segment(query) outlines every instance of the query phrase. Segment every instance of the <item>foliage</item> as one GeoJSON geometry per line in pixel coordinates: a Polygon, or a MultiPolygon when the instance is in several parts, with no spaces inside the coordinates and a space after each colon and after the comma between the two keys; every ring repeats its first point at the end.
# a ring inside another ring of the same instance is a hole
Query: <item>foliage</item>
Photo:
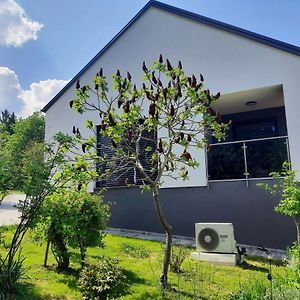
{"type": "Polygon", "coordinates": [[[300,290],[296,288],[292,288],[288,286],[279,284],[281,283],[280,278],[278,282],[275,281],[274,287],[272,289],[272,293],[269,285],[261,281],[257,280],[250,281],[249,283],[241,285],[240,290],[236,293],[233,294],[227,299],[232,300],[256,300],[269,299],[284,300],[299,299],[300,295],[300,290]]]}
{"type": "MultiPolygon", "coordinates": [[[[184,300],[201,299],[222,300],[227,299],[228,295],[238,290],[239,286],[239,282],[243,283],[248,279],[255,277],[259,280],[266,282],[266,272],[265,268],[268,262],[263,259],[246,257],[247,268],[241,267],[232,267],[217,265],[211,265],[207,263],[193,261],[188,257],[183,264],[183,272],[176,274],[170,272],[169,277],[169,282],[175,292],[168,299],[179,299],[184,300]],[[198,265],[198,272],[194,273],[195,266],[198,265]],[[178,287],[178,276],[180,279],[178,287]],[[202,295],[198,297],[195,295],[202,295]]],[[[144,299],[157,299],[160,294],[160,288],[157,281],[160,274],[162,255],[161,247],[160,243],[151,241],[115,236],[108,234],[105,239],[106,248],[93,247],[87,249],[87,262],[91,259],[98,261],[101,256],[118,257],[127,279],[130,285],[127,292],[122,296],[121,300],[144,299]],[[151,253],[147,259],[137,259],[123,253],[120,246],[123,242],[128,243],[149,249],[151,253]],[[149,262],[151,262],[154,271],[150,270],[149,262]]],[[[57,272],[56,268],[52,267],[56,262],[52,254],[49,255],[49,268],[42,267],[44,255],[44,249],[46,245],[43,241],[41,248],[32,242],[31,232],[33,231],[29,230],[24,239],[22,246],[22,253],[26,258],[24,265],[30,278],[28,282],[31,286],[21,288],[24,295],[23,299],[37,300],[52,299],[82,299],[77,284],[78,274],[76,269],[80,269],[80,255],[78,249],[71,250],[72,268],[74,269],[67,272],[57,272]]],[[[285,274],[286,267],[282,264],[274,263],[273,272],[275,277],[285,274]]],[[[14,228],[10,227],[4,227],[6,243],[8,245],[13,234],[14,228]]],[[[5,253],[5,248],[0,244],[0,255],[5,253]]]]}
{"type": "MultiPolygon", "coordinates": [[[[59,133],[56,137],[57,144],[54,146],[47,145],[39,146],[35,149],[38,153],[43,152],[39,155],[32,155],[22,167],[23,184],[21,189],[27,193],[25,199],[19,202],[18,207],[20,214],[20,219],[8,248],[0,263],[0,282],[3,288],[10,287],[7,291],[11,297],[14,292],[14,286],[13,277],[8,276],[7,272],[12,269],[16,261],[16,254],[20,254],[22,242],[25,235],[28,230],[32,225],[36,217],[45,198],[55,192],[72,187],[88,177],[88,170],[80,172],[74,170],[74,166],[70,163],[68,154],[74,145],[72,139],[59,133]]],[[[19,262],[22,264],[23,260],[19,262]]]]}
{"type": "Polygon", "coordinates": [[[236,293],[232,294],[229,298],[229,300],[260,300],[265,299],[267,287],[265,282],[258,280],[253,280],[246,284],[244,284],[240,286],[240,290],[236,293]]]}
{"type": "Polygon", "coordinates": [[[297,243],[296,243],[289,249],[288,254],[289,254],[286,262],[286,266],[287,266],[283,272],[275,277],[272,282],[272,287],[264,281],[256,280],[251,280],[247,284],[243,284],[238,292],[233,294],[229,299],[232,300],[272,299],[281,300],[300,299],[300,249],[297,243]]]}
{"type": "Polygon", "coordinates": [[[283,170],[280,172],[273,172],[270,174],[273,178],[279,180],[278,184],[273,185],[273,186],[265,184],[260,185],[274,195],[278,194],[282,196],[282,199],[278,206],[275,209],[276,211],[284,214],[290,216],[300,216],[300,189],[299,184],[295,177],[296,171],[292,170],[289,163],[285,162],[283,165],[283,170]]]}
{"type": "Polygon", "coordinates": [[[21,282],[28,279],[28,277],[26,274],[26,270],[23,266],[23,263],[25,259],[19,256],[14,260],[13,260],[11,264],[3,264],[3,260],[0,256],[0,264],[4,266],[0,270],[0,299],[6,299],[10,294],[18,292],[18,288],[19,288],[21,282]],[[7,280],[7,277],[9,277],[9,280],[7,280]]]}
{"type": "Polygon", "coordinates": [[[10,172],[9,171],[10,165],[7,159],[7,154],[4,150],[0,152],[0,206],[4,198],[8,193],[12,186],[11,184],[12,176],[10,172]]]}
{"type": "Polygon", "coordinates": [[[286,262],[287,267],[285,276],[282,276],[281,280],[283,285],[284,285],[290,288],[295,288],[299,290],[300,290],[300,248],[299,246],[296,242],[294,245],[289,248],[288,255],[286,262]]]}
{"type": "Polygon", "coordinates": [[[170,268],[172,272],[176,273],[180,273],[182,270],[182,265],[185,260],[188,256],[190,251],[186,247],[182,246],[173,246],[172,249],[170,264],[170,268]]]}
{"type": "Polygon", "coordinates": [[[120,296],[121,291],[123,290],[126,285],[126,278],[123,273],[121,268],[118,265],[118,260],[112,258],[106,257],[100,257],[99,261],[96,266],[96,264],[87,264],[81,272],[80,277],[78,282],[80,291],[81,291],[84,299],[111,299],[120,296]]]}
{"type": "MultiPolygon", "coordinates": [[[[92,195],[84,189],[80,191],[74,190],[62,190],[47,197],[44,202],[38,219],[35,226],[35,237],[39,239],[43,238],[45,241],[49,238],[52,245],[52,249],[55,256],[60,267],[64,265],[65,257],[69,257],[67,246],[80,249],[81,254],[82,264],[84,263],[86,251],[87,247],[103,246],[103,242],[105,225],[108,218],[108,206],[102,202],[101,195],[92,195]]],[[[63,267],[68,267],[68,264],[63,267]]]]}
{"type": "MultiPolygon", "coordinates": [[[[79,79],[76,85],[76,97],[70,101],[70,107],[81,114],[86,111],[95,111],[100,118],[98,122],[100,138],[97,142],[98,149],[104,149],[104,153],[98,155],[94,148],[96,144],[95,138],[96,134],[95,125],[92,120],[86,120],[86,127],[94,131],[94,136],[87,139],[81,140],[83,153],[87,153],[88,160],[92,157],[97,160],[100,179],[110,178],[114,180],[124,177],[124,185],[133,184],[152,191],[153,198],[160,221],[166,233],[166,248],[162,270],[161,281],[162,287],[166,286],[171,252],[172,238],[172,228],[166,218],[160,202],[160,195],[159,188],[163,182],[165,177],[188,179],[189,169],[198,167],[199,163],[191,153],[193,148],[198,149],[206,147],[208,134],[220,140],[224,137],[229,125],[222,122],[220,115],[212,109],[211,105],[219,99],[220,93],[212,94],[209,89],[204,88],[204,78],[201,74],[198,80],[195,75],[189,76],[185,75],[180,60],[177,67],[172,66],[169,60],[164,58],[160,55],[159,60],[154,62],[151,68],[147,68],[145,61],[142,66],[143,72],[142,87],[138,88],[129,72],[123,77],[119,70],[113,75],[112,90],[108,89],[109,84],[101,68],[93,79],[94,85],[92,89],[89,85],[81,86],[79,79]],[[130,178],[129,172],[133,169],[138,175],[134,178],[130,178]]],[[[76,136],[80,136],[80,130],[73,125],[73,132],[76,136]]]]}
{"type": "Polygon", "coordinates": [[[2,128],[0,129],[0,133],[3,132],[5,132],[9,134],[9,135],[13,134],[14,131],[13,126],[16,123],[17,119],[13,111],[11,114],[6,108],[5,110],[1,112],[0,121],[0,125],[2,125],[2,128]]]}
{"type": "Polygon", "coordinates": [[[296,172],[291,169],[291,165],[287,162],[284,162],[282,172],[272,172],[270,175],[279,182],[273,185],[265,184],[261,183],[259,186],[270,192],[273,195],[280,195],[281,199],[280,203],[275,207],[275,210],[280,213],[284,214],[293,218],[295,222],[297,230],[297,241],[300,246],[300,189],[299,182],[295,179],[296,172]]]}
{"type": "Polygon", "coordinates": [[[4,145],[1,145],[1,151],[5,151],[6,155],[6,159],[8,164],[8,172],[10,176],[11,189],[20,190],[22,189],[24,179],[22,175],[22,169],[24,164],[24,160],[26,156],[35,145],[44,142],[44,118],[38,113],[34,113],[33,115],[28,117],[24,119],[18,119],[13,127],[13,134],[6,137],[6,141],[4,145]]]}
{"type": "Polygon", "coordinates": [[[121,251],[125,254],[135,258],[148,258],[150,255],[150,250],[143,246],[126,242],[122,242],[121,245],[121,251]]]}

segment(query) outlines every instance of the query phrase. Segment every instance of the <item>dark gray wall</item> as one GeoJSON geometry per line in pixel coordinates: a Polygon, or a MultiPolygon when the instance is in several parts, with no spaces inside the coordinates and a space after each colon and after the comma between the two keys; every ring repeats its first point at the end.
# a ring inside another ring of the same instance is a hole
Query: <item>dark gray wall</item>
{"type": "MultiPolygon", "coordinates": [[[[168,219],[174,230],[174,234],[186,236],[194,236],[194,223],[199,222],[230,222],[234,223],[235,237],[238,243],[253,245],[263,245],[266,247],[284,249],[296,239],[296,232],[293,222],[290,218],[274,212],[274,207],[278,201],[270,197],[269,193],[256,186],[257,182],[263,182],[260,180],[250,181],[249,189],[246,187],[246,183],[243,181],[211,183],[209,189],[205,187],[181,188],[170,188],[161,190],[162,203],[168,219]]],[[[107,191],[105,195],[105,201],[111,202],[111,216],[109,226],[111,227],[150,231],[155,232],[164,232],[157,217],[151,194],[148,192],[141,193],[140,189],[136,188],[114,188],[107,191]]],[[[265,182],[271,183],[273,180],[266,180],[265,182]]]]}

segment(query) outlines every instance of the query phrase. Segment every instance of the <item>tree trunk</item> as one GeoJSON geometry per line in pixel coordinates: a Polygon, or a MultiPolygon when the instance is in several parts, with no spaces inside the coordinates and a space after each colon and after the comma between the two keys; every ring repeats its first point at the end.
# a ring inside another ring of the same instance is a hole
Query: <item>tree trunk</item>
{"type": "Polygon", "coordinates": [[[296,226],[297,232],[297,242],[299,246],[300,244],[300,216],[296,216],[293,218],[296,226]]]}
{"type": "Polygon", "coordinates": [[[172,237],[172,228],[168,223],[164,214],[162,207],[161,207],[159,190],[157,186],[153,186],[152,189],[153,194],[153,198],[155,203],[156,210],[158,214],[161,223],[165,230],[166,234],[166,244],[164,258],[162,266],[162,271],[160,279],[160,281],[162,288],[166,288],[168,281],[168,270],[170,262],[171,257],[172,237]]]}
{"type": "Polygon", "coordinates": [[[64,239],[61,233],[55,228],[55,224],[51,224],[51,239],[52,251],[54,255],[56,258],[58,265],[58,269],[67,270],[69,266],[69,255],[67,247],[66,247],[64,239]]]}
{"type": "Polygon", "coordinates": [[[86,248],[84,245],[84,243],[80,237],[81,236],[78,236],[79,246],[80,244],[80,249],[81,265],[81,269],[83,269],[85,264],[86,248]]]}
{"type": "Polygon", "coordinates": [[[47,243],[45,251],[44,263],[44,267],[47,267],[48,256],[50,245],[50,229],[48,235],[47,239],[47,243]]]}

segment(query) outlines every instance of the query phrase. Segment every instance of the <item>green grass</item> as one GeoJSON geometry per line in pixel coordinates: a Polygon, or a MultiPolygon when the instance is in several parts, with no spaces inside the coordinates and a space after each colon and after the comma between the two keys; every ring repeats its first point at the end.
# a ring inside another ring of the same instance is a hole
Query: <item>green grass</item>
{"type": "MultiPolygon", "coordinates": [[[[252,280],[256,278],[261,281],[267,282],[266,278],[268,267],[268,262],[262,258],[250,259],[246,259],[245,265],[241,267],[230,267],[213,265],[188,259],[183,263],[183,272],[178,275],[170,273],[169,278],[171,285],[171,290],[162,298],[158,283],[159,279],[161,263],[163,255],[161,243],[120,237],[108,235],[105,240],[106,245],[104,249],[98,248],[89,248],[87,256],[90,259],[97,259],[101,255],[119,258],[120,264],[124,269],[130,285],[129,289],[125,291],[121,299],[224,299],[232,292],[237,291],[242,283],[252,280]],[[150,256],[146,258],[131,257],[124,249],[123,243],[131,244],[135,247],[143,247],[150,250],[150,256]],[[203,298],[198,298],[194,295],[201,295],[203,298]]],[[[49,257],[49,268],[42,267],[45,248],[45,244],[39,245],[32,242],[29,234],[27,234],[23,243],[22,254],[26,257],[25,266],[28,270],[28,275],[30,278],[27,285],[22,288],[23,295],[20,299],[40,300],[43,299],[80,299],[80,292],[78,291],[76,282],[78,277],[79,263],[79,255],[77,251],[72,251],[71,262],[71,271],[67,273],[58,273],[55,267],[55,261],[51,254],[49,257]]],[[[285,267],[278,262],[274,266],[274,277],[284,273],[285,267]]],[[[12,236],[12,227],[2,229],[7,243],[12,236]]],[[[4,254],[5,250],[1,245],[0,253],[4,254]]]]}

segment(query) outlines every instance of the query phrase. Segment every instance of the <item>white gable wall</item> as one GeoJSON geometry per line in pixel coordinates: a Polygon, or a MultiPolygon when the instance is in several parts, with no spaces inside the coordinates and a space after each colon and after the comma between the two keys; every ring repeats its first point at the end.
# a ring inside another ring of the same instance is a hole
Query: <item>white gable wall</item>
{"type": "MultiPolygon", "coordinates": [[[[198,79],[200,73],[204,74],[206,87],[211,89],[214,93],[220,91],[224,94],[239,91],[274,85],[282,84],[284,93],[288,132],[290,141],[290,149],[293,168],[300,171],[300,142],[298,137],[300,102],[300,57],[250,40],[164,11],[157,8],[151,8],[142,16],[121,36],[111,46],[80,78],[82,84],[88,83],[92,84],[92,79],[98,71],[100,67],[104,67],[104,73],[108,77],[118,69],[123,73],[128,70],[136,81],[142,75],[141,64],[145,60],[148,65],[162,53],[164,57],[169,59],[175,66],[180,58],[187,74],[195,74],[198,79]]],[[[69,101],[74,97],[75,85],[67,90],[55,104],[46,113],[46,139],[49,140],[53,134],[59,131],[71,134],[73,124],[78,127],[85,136],[91,132],[84,128],[84,122],[88,117],[97,123],[97,114],[86,113],[81,115],[72,111],[69,107],[69,101]]],[[[204,152],[191,153],[199,158],[200,166],[197,170],[190,171],[190,181],[183,181],[165,180],[164,187],[181,186],[206,186],[206,172],[204,152]]]]}

